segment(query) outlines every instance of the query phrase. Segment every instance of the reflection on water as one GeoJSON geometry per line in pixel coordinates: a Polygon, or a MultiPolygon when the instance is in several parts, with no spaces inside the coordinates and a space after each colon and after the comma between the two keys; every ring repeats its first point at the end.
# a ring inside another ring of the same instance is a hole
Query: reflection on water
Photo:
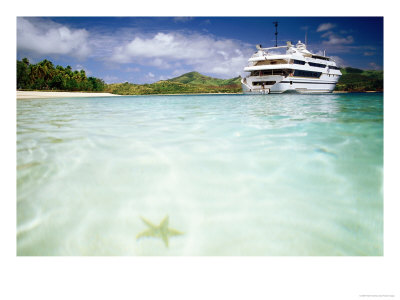
{"type": "Polygon", "coordinates": [[[111,98],[22,100],[17,103],[17,255],[383,255],[383,204],[382,185],[383,163],[383,94],[350,94],[345,95],[279,95],[257,96],[252,95],[196,96],[144,96],[111,98]]]}

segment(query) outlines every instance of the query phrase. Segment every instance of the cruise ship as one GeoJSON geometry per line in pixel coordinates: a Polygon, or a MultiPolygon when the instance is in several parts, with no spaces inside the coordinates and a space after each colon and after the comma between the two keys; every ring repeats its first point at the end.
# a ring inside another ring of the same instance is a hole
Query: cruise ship
{"type": "Polygon", "coordinates": [[[340,69],[334,60],[324,55],[317,55],[308,51],[305,44],[300,41],[295,45],[288,41],[286,46],[280,46],[264,48],[260,45],[255,46],[258,51],[254,53],[248,61],[248,66],[244,68],[245,72],[251,73],[241,80],[243,93],[248,94],[298,93],[313,94],[332,93],[341,75],[340,69]]]}

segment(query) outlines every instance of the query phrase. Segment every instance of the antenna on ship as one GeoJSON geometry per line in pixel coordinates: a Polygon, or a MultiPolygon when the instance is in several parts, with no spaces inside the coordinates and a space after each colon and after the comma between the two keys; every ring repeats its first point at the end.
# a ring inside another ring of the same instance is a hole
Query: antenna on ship
{"type": "Polygon", "coordinates": [[[308,41],[307,38],[308,29],[306,29],[305,36],[305,45],[307,46],[308,41]]]}
{"type": "Polygon", "coordinates": [[[277,42],[278,30],[277,32],[278,23],[276,20],[275,22],[271,22],[275,25],[275,38],[276,44],[275,42],[275,47],[277,47],[277,42]]]}

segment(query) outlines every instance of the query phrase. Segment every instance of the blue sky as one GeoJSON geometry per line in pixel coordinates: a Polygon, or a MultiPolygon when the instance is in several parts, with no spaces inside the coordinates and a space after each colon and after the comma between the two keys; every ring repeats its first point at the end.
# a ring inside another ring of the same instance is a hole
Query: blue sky
{"type": "Polygon", "coordinates": [[[197,71],[203,74],[219,78],[230,78],[240,75],[245,75],[242,71],[249,57],[255,50],[255,44],[261,44],[265,47],[274,45],[275,41],[273,21],[278,21],[278,44],[283,45],[289,40],[293,42],[304,39],[306,30],[308,35],[308,48],[315,53],[321,53],[325,49],[327,55],[335,58],[340,66],[350,66],[365,69],[383,69],[383,18],[379,17],[157,17],[58,17],[33,18],[17,17],[17,59],[27,57],[34,63],[46,58],[57,64],[64,66],[70,65],[74,69],[85,69],[88,75],[102,78],[108,83],[118,82],[149,83],[178,76],[186,72],[197,71]]]}

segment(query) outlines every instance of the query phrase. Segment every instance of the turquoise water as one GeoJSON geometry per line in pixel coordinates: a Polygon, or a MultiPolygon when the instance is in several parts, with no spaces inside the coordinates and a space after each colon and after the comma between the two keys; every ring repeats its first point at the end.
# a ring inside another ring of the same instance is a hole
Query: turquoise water
{"type": "Polygon", "coordinates": [[[130,96],[114,98],[84,98],[17,100],[17,255],[306,255],[383,255],[383,94],[336,94],[332,95],[276,95],[258,96],[246,95],[130,96]],[[172,228],[184,234],[172,236],[172,228]],[[157,227],[167,215],[169,222],[157,227]],[[155,236],[136,238],[141,233],[155,236]]]}

